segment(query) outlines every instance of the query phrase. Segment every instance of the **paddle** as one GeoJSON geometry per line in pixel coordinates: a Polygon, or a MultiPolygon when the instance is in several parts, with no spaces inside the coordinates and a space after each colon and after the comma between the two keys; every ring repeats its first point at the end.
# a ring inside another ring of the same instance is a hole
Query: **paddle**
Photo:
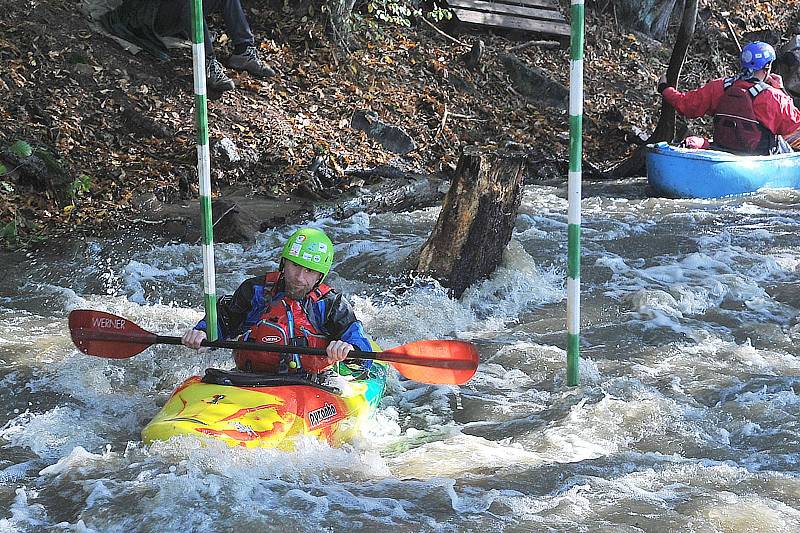
{"type": "MultiPolygon", "coordinates": [[[[464,384],[475,374],[478,363],[477,349],[468,342],[452,340],[416,341],[381,352],[351,351],[349,357],[359,359],[369,359],[389,362],[405,377],[412,380],[432,384],[464,384]]],[[[69,327],[72,339],[77,348],[88,355],[116,359],[130,358],[155,344],[182,345],[180,337],[157,335],[147,331],[127,319],[103,311],[89,310],[73,310],[69,316],[69,327]]],[[[319,348],[302,347],[235,341],[211,341],[203,340],[202,346],[284,353],[293,353],[316,356],[326,356],[326,350],[319,348]]]]}

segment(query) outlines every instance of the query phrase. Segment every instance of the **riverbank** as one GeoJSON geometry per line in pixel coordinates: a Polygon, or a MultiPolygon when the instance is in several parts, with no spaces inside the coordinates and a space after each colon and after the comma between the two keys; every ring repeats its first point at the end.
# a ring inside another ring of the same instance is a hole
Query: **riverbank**
{"type": "MultiPolygon", "coordinates": [[[[212,167],[212,184],[216,198],[237,191],[246,197],[313,204],[357,193],[363,182],[344,171],[388,164],[419,173],[450,172],[463,145],[519,143],[564,162],[568,155],[568,126],[565,106],[545,106],[535,97],[524,97],[508,72],[509,56],[524,67],[536,67],[560,84],[568,85],[569,53],[567,46],[511,50],[529,36],[462,30],[453,41],[423,24],[413,28],[367,25],[355,34],[354,48],[348,56],[331,47],[322,25],[304,14],[269,9],[270,2],[253,3],[250,21],[261,43],[261,53],[278,72],[277,78],[262,81],[231,72],[238,89],[208,103],[211,146],[233,146],[233,150],[216,152],[212,167]],[[351,125],[354,113],[373,111],[381,121],[405,130],[417,147],[401,157],[351,125]],[[483,56],[477,68],[469,68],[462,58],[480,38],[485,44],[483,56]],[[325,172],[309,172],[312,166],[325,172]]],[[[7,67],[0,75],[0,89],[10,96],[0,103],[0,146],[6,147],[19,138],[54,161],[69,193],[60,199],[45,182],[29,179],[10,167],[0,183],[0,228],[5,243],[20,247],[57,236],[111,230],[132,220],[158,216],[154,206],[177,205],[197,196],[192,105],[191,57],[186,50],[174,51],[170,60],[160,62],[143,53],[134,56],[94,29],[71,1],[26,4],[0,13],[0,56],[7,67]]],[[[590,10],[587,17],[585,130],[584,149],[586,166],[606,170],[624,158],[654,126],[660,101],[652,86],[667,65],[670,47],[639,34],[617,29],[610,15],[590,10]]],[[[758,14],[739,11],[733,2],[703,3],[691,55],[681,77],[687,86],[730,71],[736,50],[718,10],[729,9],[736,28],[758,29],[770,24],[788,33],[792,10],[776,2],[760,2],[758,14]]],[[[216,48],[222,59],[230,52],[224,42],[216,48]]]]}

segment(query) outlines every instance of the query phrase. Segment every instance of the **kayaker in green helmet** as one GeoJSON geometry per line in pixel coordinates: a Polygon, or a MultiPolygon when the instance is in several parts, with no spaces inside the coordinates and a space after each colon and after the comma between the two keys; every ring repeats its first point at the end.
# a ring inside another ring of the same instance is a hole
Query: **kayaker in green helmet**
{"type": "MultiPolygon", "coordinates": [[[[333,243],[322,230],[307,227],[296,230],[282,248],[279,271],[245,280],[231,296],[222,297],[217,303],[218,339],[238,338],[246,341],[326,348],[327,358],[321,357],[238,350],[234,352],[237,369],[246,371],[270,373],[295,373],[316,374],[345,359],[354,348],[364,351],[373,351],[360,321],[356,317],[347,299],[334,289],[322,283],[332,267],[334,252],[333,243]]],[[[194,328],[187,331],[182,338],[183,345],[198,350],[206,336],[206,322],[204,317],[194,328]]]]}

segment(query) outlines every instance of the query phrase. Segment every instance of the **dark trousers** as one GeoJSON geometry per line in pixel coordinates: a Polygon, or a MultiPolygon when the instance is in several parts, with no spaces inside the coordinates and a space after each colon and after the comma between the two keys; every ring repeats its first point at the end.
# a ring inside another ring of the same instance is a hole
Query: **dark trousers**
{"type": "MultiPolygon", "coordinates": [[[[254,45],[254,36],[241,4],[241,0],[203,0],[204,30],[204,45],[207,58],[214,58],[214,53],[212,41],[208,26],[207,19],[211,14],[221,12],[224,18],[225,30],[234,47],[254,45]]],[[[191,0],[166,0],[161,3],[155,25],[156,32],[161,36],[172,35],[183,31],[190,37],[192,32],[191,0]]]]}

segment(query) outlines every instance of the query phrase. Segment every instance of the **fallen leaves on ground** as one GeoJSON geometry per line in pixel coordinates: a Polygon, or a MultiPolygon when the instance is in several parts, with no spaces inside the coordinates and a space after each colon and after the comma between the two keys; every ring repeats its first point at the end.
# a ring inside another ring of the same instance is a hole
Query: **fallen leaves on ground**
{"type": "MultiPolygon", "coordinates": [[[[320,23],[290,12],[257,9],[250,22],[261,41],[261,54],[278,73],[275,79],[257,80],[246,74],[228,71],[238,88],[207,104],[211,142],[228,137],[256,163],[233,165],[211,162],[214,193],[232,186],[275,197],[293,194],[300,173],[321,153],[341,178],[347,166],[368,168],[393,162],[427,172],[453,167],[464,144],[500,144],[510,140],[566,160],[568,151],[568,118],[566,110],[547,108],[524,98],[514,89],[497,56],[519,43],[485,30],[458,35],[467,47],[451,42],[424,25],[412,29],[384,26],[354,33],[356,47],[347,55],[332,47],[320,23]],[[348,126],[353,112],[364,108],[376,112],[383,121],[406,129],[419,148],[401,159],[384,151],[378,143],[348,126]],[[478,38],[485,42],[485,53],[478,70],[467,69],[460,58],[478,38]]],[[[187,50],[172,51],[173,59],[160,63],[143,52],[134,57],[109,39],[92,31],[73,1],[23,3],[0,14],[0,92],[0,146],[21,139],[56,154],[69,176],[90,176],[90,191],[72,198],[69,205],[57,205],[48,191],[35,191],[15,184],[13,172],[0,178],[0,229],[13,221],[49,234],[108,226],[132,217],[129,212],[143,208],[136,199],[153,196],[166,203],[197,192],[191,58],[187,50]]],[[[618,27],[607,13],[588,11],[586,27],[584,157],[601,169],[620,161],[654,127],[660,102],[653,85],[666,68],[671,46],[618,27]]],[[[731,0],[723,2],[701,1],[701,18],[681,82],[686,88],[732,71],[735,64],[735,46],[719,13],[725,9],[740,30],[772,29],[788,32],[796,13],[778,0],[762,1],[755,13],[731,0]]],[[[556,49],[528,48],[514,53],[527,64],[544,69],[558,82],[569,85],[569,51],[566,45],[556,49]]],[[[217,55],[224,59],[229,49],[219,45],[217,55]]],[[[345,190],[349,183],[345,178],[337,187],[345,190]]]]}

